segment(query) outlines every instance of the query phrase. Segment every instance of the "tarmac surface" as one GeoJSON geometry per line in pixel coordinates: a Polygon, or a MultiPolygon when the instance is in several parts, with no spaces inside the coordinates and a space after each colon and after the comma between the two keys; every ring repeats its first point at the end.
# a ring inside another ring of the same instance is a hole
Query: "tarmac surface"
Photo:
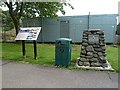
{"type": "Polygon", "coordinates": [[[2,74],[0,74],[0,77],[2,77],[2,88],[118,88],[118,73],[112,72],[107,72],[89,71],[71,70],[66,69],[62,69],[54,67],[45,67],[38,65],[26,64],[14,62],[1,62],[0,60],[0,65],[2,68],[0,67],[0,70],[2,70],[2,74]]]}

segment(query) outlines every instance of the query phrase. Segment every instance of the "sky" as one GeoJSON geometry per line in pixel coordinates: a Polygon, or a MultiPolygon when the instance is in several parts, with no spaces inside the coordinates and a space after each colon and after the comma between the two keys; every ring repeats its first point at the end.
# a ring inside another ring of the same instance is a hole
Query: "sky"
{"type": "MultiPolygon", "coordinates": [[[[90,11],[91,16],[93,14],[118,14],[118,3],[120,0],[70,0],[70,4],[74,7],[74,9],[73,11],[70,7],[66,7],[64,8],[66,12],[65,16],[81,15],[88,15],[90,11]]],[[[59,11],[59,16],[64,16],[60,13],[59,11]]]]}
{"type": "MultiPolygon", "coordinates": [[[[118,14],[118,3],[120,0],[70,0],[70,4],[75,8],[73,9],[71,9],[71,8],[67,6],[68,7],[64,7],[64,8],[66,12],[65,16],[81,15],[88,15],[90,11],[91,16],[93,14],[118,14]]],[[[59,11],[58,14],[59,16],[63,16],[59,11]]],[[[8,8],[3,8],[5,10],[8,8]]]]}

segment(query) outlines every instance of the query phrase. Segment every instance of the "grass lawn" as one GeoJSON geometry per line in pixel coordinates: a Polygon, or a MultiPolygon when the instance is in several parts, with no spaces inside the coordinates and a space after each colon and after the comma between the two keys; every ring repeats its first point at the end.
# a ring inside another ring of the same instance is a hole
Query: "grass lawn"
{"type": "MultiPolygon", "coordinates": [[[[34,44],[28,44],[27,42],[26,47],[26,56],[27,56],[25,60],[22,56],[22,51],[21,44],[9,43],[2,43],[2,52],[1,51],[0,53],[2,53],[2,56],[1,58],[4,60],[7,60],[20,61],[24,63],[28,63],[37,64],[48,66],[46,65],[52,65],[53,67],[55,60],[55,45],[53,44],[37,44],[37,60],[34,60],[33,45],[34,44]]],[[[111,45],[107,45],[107,58],[110,63],[115,70],[116,72],[120,72],[120,70],[118,70],[118,47],[114,47],[111,45]]],[[[70,66],[71,69],[74,68],[72,69],[76,68],[75,65],[76,60],[80,55],[80,45],[72,45],[72,57],[71,62],[72,64],[70,66]]]]}

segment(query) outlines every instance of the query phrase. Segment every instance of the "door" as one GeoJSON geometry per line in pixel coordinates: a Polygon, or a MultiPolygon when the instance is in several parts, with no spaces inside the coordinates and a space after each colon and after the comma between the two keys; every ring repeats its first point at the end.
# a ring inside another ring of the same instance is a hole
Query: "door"
{"type": "Polygon", "coordinates": [[[69,38],[69,21],[67,20],[65,21],[60,21],[60,38],[69,38]]]}

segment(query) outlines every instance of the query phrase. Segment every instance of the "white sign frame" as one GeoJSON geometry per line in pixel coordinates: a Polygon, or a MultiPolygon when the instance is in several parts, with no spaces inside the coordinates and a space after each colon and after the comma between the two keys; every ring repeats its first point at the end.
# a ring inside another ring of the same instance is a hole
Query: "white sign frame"
{"type": "Polygon", "coordinates": [[[25,28],[20,28],[20,30],[15,39],[16,40],[37,40],[39,34],[41,30],[41,27],[23,27],[25,28]]]}

